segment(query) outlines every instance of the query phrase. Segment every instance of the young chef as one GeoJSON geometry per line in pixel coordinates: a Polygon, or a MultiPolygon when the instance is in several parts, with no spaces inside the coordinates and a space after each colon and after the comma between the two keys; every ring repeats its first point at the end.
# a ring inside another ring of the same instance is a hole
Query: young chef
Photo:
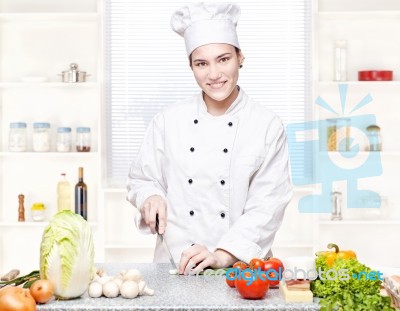
{"type": "MultiPolygon", "coordinates": [[[[156,214],[159,220],[159,232],[163,234],[181,274],[194,273],[207,267],[218,268],[230,266],[237,260],[249,261],[253,258],[270,255],[275,234],[281,224],[285,209],[292,196],[288,165],[288,151],[285,131],[281,122],[275,114],[251,99],[237,83],[244,57],[241,51],[236,31],[240,8],[233,3],[198,3],[185,6],[175,12],[171,19],[172,29],[184,38],[191,69],[201,92],[158,113],[150,123],[138,155],[130,169],[128,181],[128,200],[140,211],[135,218],[139,231],[156,234],[156,214]]],[[[153,262],[168,262],[168,256],[158,238],[153,262]]]]}

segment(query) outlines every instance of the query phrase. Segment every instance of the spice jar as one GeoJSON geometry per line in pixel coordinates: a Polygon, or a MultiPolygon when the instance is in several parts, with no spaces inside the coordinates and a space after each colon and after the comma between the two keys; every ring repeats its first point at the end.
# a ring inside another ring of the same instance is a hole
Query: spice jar
{"type": "Polygon", "coordinates": [[[72,141],[71,128],[69,127],[59,127],[57,130],[57,148],[56,148],[58,152],[69,152],[71,151],[72,141]]]}
{"type": "Polygon", "coordinates": [[[336,124],[336,147],[337,151],[350,151],[350,130],[351,128],[350,123],[350,119],[348,118],[338,118],[336,124]]]}
{"type": "Polygon", "coordinates": [[[368,142],[367,147],[369,151],[381,151],[382,149],[382,138],[380,132],[380,127],[376,125],[371,125],[366,128],[367,132],[368,142]]]}
{"type": "Polygon", "coordinates": [[[336,145],[336,132],[337,128],[336,123],[336,119],[327,119],[327,151],[335,151],[337,150],[336,145]]]}
{"type": "Polygon", "coordinates": [[[90,148],[91,140],[91,132],[89,127],[78,127],[77,129],[76,142],[76,150],[79,152],[89,152],[91,147],[90,148]]]}
{"type": "Polygon", "coordinates": [[[34,222],[35,221],[43,221],[45,217],[45,211],[46,209],[44,204],[42,203],[34,203],[31,208],[31,216],[34,222]]]}
{"type": "Polygon", "coordinates": [[[33,134],[33,151],[38,152],[46,152],[50,151],[51,146],[50,123],[49,123],[43,122],[45,123],[34,123],[33,125],[34,129],[33,134]]]}
{"type": "Polygon", "coordinates": [[[9,140],[9,151],[16,152],[23,152],[27,150],[27,132],[26,130],[27,124],[23,122],[12,122],[14,123],[10,123],[9,140]]]}

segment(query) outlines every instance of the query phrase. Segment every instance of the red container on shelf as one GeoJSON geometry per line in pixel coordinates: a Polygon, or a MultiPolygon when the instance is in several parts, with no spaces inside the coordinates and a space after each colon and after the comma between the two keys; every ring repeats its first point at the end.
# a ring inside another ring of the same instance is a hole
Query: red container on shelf
{"type": "Polygon", "coordinates": [[[359,71],[358,74],[358,80],[361,81],[392,81],[393,79],[393,71],[385,70],[369,70],[367,71],[359,71]]]}

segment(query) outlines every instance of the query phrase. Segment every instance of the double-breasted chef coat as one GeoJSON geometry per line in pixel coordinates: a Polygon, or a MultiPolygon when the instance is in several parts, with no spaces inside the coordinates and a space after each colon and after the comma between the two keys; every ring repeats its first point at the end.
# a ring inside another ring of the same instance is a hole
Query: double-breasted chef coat
{"type": "MultiPolygon", "coordinates": [[[[180,261],[182,251],[194,243],[205,245],[212,251],[218,248],[226,250],[239,259],[247,262],[256,257],[263,257],[270,253],[275,234],[281,224],[285,208],[292,197],[292,188],[289,176],[287,140],[284,128],[279,118],[272,111],[251,100],[241,88],[238,96],[223,116],[214,116],[209,114],[201,93],[193,97],[168,107],[156,115],[150,123],[138,156],[131,166],[128,179],[128,200],[139,209],[147,198],[152,195],[161,195],[167,201],[167,225],[164,237],[176,262],[180,261]]],[[[154,262],[168,262],[168,257],[158,238],[154,255],[154,262]]],[[[141,220],[141,213],[136,213],[136,224],[141,232],[150,233],[148,226],[141,220]]]]}

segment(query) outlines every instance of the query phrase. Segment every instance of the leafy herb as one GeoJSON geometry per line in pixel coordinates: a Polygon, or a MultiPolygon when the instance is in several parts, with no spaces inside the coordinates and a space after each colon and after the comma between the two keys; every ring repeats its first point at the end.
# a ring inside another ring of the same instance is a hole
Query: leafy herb
{"type": "Polygon", "coordinates": [[[318,279],[312,282],[311,289],[316,297],[320,297],[320,311],[384,311],[395,310],[391,307],[391,303],[390,297],[383,297],[380,293],[381,280],[378,279],[378,274],[376,271],[376,279],[367,279],[366,275],[374,271],[356,259],[339,259],[335,261],[332,267],[328,267],[324,256],[318,256],[316,260],[316,267],[317,271],[322,271],[326,272],[332,268],[329,279],[324,275],[325,280],[321,279],[321,274],[318,279]],[[343,271],[342,275],[338,271],[343,271]]]}

